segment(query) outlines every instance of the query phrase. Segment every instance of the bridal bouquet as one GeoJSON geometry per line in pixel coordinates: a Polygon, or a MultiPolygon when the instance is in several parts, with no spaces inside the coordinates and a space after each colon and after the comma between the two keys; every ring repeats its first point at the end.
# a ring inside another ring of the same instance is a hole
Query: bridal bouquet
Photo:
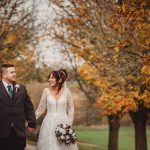
{"type": "Polygon", "coordinates": [[[76,135],[74,131],[71,127],[70,125],[65,124],[61,124],[57,126],[55,132],[57,139],[62,142],[66,144],[72,144],[70,143],[75,144],[76,139],[76,135]]]}

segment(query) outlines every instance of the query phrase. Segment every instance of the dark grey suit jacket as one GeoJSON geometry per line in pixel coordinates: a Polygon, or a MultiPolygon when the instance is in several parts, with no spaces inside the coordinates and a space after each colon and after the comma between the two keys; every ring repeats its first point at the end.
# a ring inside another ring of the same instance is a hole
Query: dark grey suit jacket
{"type": "Polygon", "coordinates": [[[1,80],[0,83],[0,138],[6,138],[9,136],[11,131],[12,125],[13,123],[13,128],[14,128],[19,138],[20,137],[25,137],[26,135],[25,121],[28,121],[28,126],[32,128],[35,128],[36,126],[36,119],[32,102],[31,101],[26,89],[22,84],[16,93],[15,86],[15,84],[14,83],[13,90],[13,96],[11,99],[7,92],[1,80]]]}

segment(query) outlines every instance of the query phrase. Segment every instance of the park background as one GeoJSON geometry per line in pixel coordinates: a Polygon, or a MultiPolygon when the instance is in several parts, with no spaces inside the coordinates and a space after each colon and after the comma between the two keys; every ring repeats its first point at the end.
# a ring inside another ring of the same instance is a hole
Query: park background
{"type": "MultiPolygon", "coordinates": [[[[48,86],[47,77],[52,70],[57,70],[61,68],[66,69],[69,75],[67,81],[67,85],[71,90],[74,99],[75,107],[75,113],[74,126],[77,136],[77,141],[80,150],[150,150],[150,57],[150,11],[149,0],[64,0],[0,0],[0,65],[4,63],[12,63],[16,66],[18,83],[23,83],[25,84],[34,105],[35,111],[38,106],[43,89],[48,86]]],[[[27,143],[36,147],[39,131],[44,115],[37,121],[38,126],[35,134],[27,135],[27,143]]]]}

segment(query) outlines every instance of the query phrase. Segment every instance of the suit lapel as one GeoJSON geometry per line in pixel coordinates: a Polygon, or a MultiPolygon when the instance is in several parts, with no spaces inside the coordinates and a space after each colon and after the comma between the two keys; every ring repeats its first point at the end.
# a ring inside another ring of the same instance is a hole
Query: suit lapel
{"type": "Polygon", "coordinates": [[[15,84],[13,84],[13,98],[12,96],[14,102],[14,98],[15,99],[17,95],[16,91],[15,84]]]}
{"type": "Polygon", "coordinates": [[[4,98],[7,102],[11,103],[9,102],[13,102],[12,101],[9,95],[2,82],[1,80],[0,83],[0,94],[5,97],[4,98]]]}

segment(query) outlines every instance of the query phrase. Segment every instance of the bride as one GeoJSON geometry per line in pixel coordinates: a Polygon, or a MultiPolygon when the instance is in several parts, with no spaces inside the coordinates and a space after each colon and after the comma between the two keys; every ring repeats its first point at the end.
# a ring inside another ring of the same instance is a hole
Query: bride
{"type": "Polygon", "coordinates": [[[67,145],[58,141],[56,137],[55,132],[56,127],[60,124],[68,124],[72,126],[73,122],[74,114],[74,106],[73,101],[70,90],[67,88],[63,86],[65,81],[67,77],[67,73],[66,70],[60,69],[62,70],[51,72],[49,76],[49,88],[45,88],[42,95],[41,100],[38,107],[36,111],[36,119],[37,119],[44,113],[45,109],[47,109],[47,113],[45,117],[41,126],[39,137],[37,145],[37,150],[78,150],[77,144],[73,144],[67,145]]]}

